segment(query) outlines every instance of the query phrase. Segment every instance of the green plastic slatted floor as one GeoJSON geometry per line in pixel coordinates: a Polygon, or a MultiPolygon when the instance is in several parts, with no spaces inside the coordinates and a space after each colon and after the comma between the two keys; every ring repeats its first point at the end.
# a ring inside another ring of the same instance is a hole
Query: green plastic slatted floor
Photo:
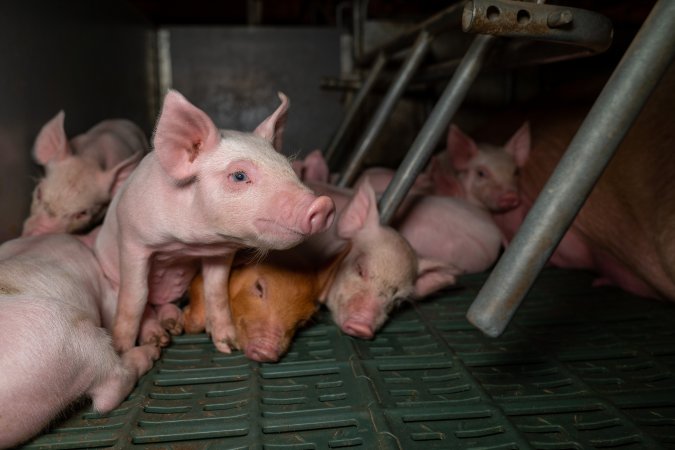
{"type": "Polygon", "coordinates": [[[592,279],[588,273],[545,269],[502,338],[487,338],[465,321],[464,314],[486,276],[464,276],[461,289],[448,291],[400,310],[372,342],[343,336],[324,314],[297,337],[288,355],[279,364],[257,364],[239,354],[219,354],[204,335],[177,338],[131,396],[116,410],[103,418],[89,412],[88,405],[62,422],[51,433],[38,437],[24,448],[254,449],[283,450],[351,448],[368,449],[650,449],[675,448],[675,305],[637,298],[612,288],[590,288],[592,279]]]}

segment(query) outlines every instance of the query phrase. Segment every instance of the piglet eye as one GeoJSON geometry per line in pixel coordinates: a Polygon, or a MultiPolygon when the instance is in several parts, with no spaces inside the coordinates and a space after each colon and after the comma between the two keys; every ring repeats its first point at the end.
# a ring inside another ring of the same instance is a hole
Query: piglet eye
{"type": "Polygon", "coordinates": [[[245,182],[249,179],[247,175],[244,171],[236,171],[230,175],[232,179],[236,182],[245,182]]]}
{"type": "Polygon", "coordinates": [[[42,199],[42,191],[41,187],[38,186],[36,193],[36,199],[39,201],[43,200],[42,199]]]}
{"type": "Polygon", "coordinates": [[[484,171],[479,169],[477,172],[478,177],[482,178],[485,177],[485,173],[484,171]]]}

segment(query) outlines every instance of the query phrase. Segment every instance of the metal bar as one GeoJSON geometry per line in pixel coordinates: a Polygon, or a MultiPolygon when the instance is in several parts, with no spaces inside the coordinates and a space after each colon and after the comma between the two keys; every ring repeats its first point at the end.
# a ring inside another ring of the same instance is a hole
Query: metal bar
{"type": "Polygon", "coordinates": [[[503,332],[524,297],[574,219],[598,179],[660,78],[672,61],[675,54],[675,1],[659,0],[629,47],[580,127],[558,165],[541,192],[510,245],[500,259],[469,309],[467,315],[468,320],[487,335],[497,337],[503,332]]]}
{"type": "Polygon", "coordinates": [[[430,45],[432,39],[428,32],[422,31],[391,86],[368,125],[365,132],[357,145],[353,155],[339,181],[337,186],[346,187],[353,182],[361,167],[363,160],[375,139],[376,139],[399,98],[422,61],[430,45]]]}
{"type": "Polygon", "coordinates": [[[331,167],[335,153],[340,146],[346,134],[358,112],[380,75],[387,62],[387,58],[384,54],[380,54],[371,68],[367,76],[348,108],[338,128],[326,148],[324,156],[331,167]]]}
{"type": "Polygon", "coordinates": [[[613,30],[611,21],[602,15],[591,11],[563,6],[538,4],[509,0],[474,0],[467,3],[462,18],[462,27],[464,31],[504,37],[518,37],[581,46],[591,54],[605,51],[612,42],[613,30]]]}
{"type": "Polygon", "coordinates": [[[495,38],[488,35],[480,35],[475,38],[447,86],[415,140],[392,180],[385,191],[379,203],[380,219],[383,224],[390,223],[396,210],[414,182],[416,176],[427,162],[437,143],[446,130],[451,119],[459,107],[480,70],[491,43],[495,38]]]}
{"type": "Polygon", "coordinates": [[[453,28],[459,29],[461,18],[463,3],[459,2],[449,7],[409,30],[400,34],[394,38],[371,50],[364,54],[360,54],[356,56],[356,60],[359,65],[369,65],[380,53],[384,53],[390,56],[412,45],[418,37],[420,33],[425,32],[432,36],[445,32],[453,28]]]}

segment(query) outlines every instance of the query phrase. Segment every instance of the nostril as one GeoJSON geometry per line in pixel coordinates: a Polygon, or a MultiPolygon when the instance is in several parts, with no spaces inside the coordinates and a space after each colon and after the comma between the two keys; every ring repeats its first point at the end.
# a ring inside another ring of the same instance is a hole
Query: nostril
{"type": "Polygon", "coordinates": [[[335,206],[333,202],[329,197],[321,196],[314,201],[310,207],[308,214],[308,233],[312,234],[324,231],[332,224],[335,214],[335,206]]]}

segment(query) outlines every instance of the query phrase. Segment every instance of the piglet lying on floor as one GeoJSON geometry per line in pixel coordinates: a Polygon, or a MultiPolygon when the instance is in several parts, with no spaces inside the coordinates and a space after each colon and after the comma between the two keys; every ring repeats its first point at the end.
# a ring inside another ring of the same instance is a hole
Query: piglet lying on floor
{"type": "Polygon", "coordinates": [[[148,149],[148,142],[139,127],[130,121],[122,119],[103,120],[86,132],[68,140],[64,128],[64,114],[62,110],[42,128],[36,139],[33,150],[34,159],[45,168],[45,177],[39,181],[33,192],[31,213],[24,223],[22,235],[26,236],[61,232],[74,233],[87,230],[101,222],[118,183],[118,174],[136,166],[148,149]]]}
{"type": "Polygon", "coordinates": [[[118,406],[131,391],[140,376],[151,368],[154,360],[159,357],[159,348],[151,345],[135,347],[119,355],[113,349],[109,335],[101,324],[111,321],[116,299],[101,271],[92,251],[75,236],[63,234],[49,234],[8,241],[0,247],[0,381],[0,403],[4,409],[0,416],[0,448],[15,446],[36,435],[74,401],[84,396],[92,397],[94,410],[105,413],[118,406]]]}
{"type": "MultiPolygon", "coordinates": [[[[295,332],[309,321],[320,305],[318,299],[324,296],[323,292],[329,283],[341,258],[339,256],[327,265],[319,268],[302,260],[295,261],[283,257],[281,252],[272,251],[262,261],[246,262],[251,256],[238,256],[239,263],[233,266],[230,276],[229,285],[230,307],[236,334],[234,346],[242,351],[250,359],[261,362],[276,362],[287,351],[295,332]]],[[[184,311],[184,330],[188,333],[198,333],[204,331],[205,317],[203,285],[203,278],[199,274],[191,284],[189,292],[189,302],[184,311]]]]}
{"type": "Polygon", "coordinates": [[[330,198],[316,196],[298,180],[287,159],[274,148],[279,148],[289,102],[281,93],[282,104],[251,133],[218,129],[208,116],[174,90],[166,95],[153,140],[154,150],[146,156],[114,197],[95,243],[95,252],[105,274],[115,287],[119,287],[119,296],[113,329],[113,345],[122,353],[133,347],[140,333],[140,342],[168,343],[169,337],[160,323],[180,323],[180,310],[173,302],[181,297],[200,267],[204,278],[206,328],[218,349],[227,353],[236,334],[229,313],[227,285],[231,263],[236,251],[242,248],[284,249],[296,245],[309,236],[323,231],[332,224],[335,206],[330,198]]]}

